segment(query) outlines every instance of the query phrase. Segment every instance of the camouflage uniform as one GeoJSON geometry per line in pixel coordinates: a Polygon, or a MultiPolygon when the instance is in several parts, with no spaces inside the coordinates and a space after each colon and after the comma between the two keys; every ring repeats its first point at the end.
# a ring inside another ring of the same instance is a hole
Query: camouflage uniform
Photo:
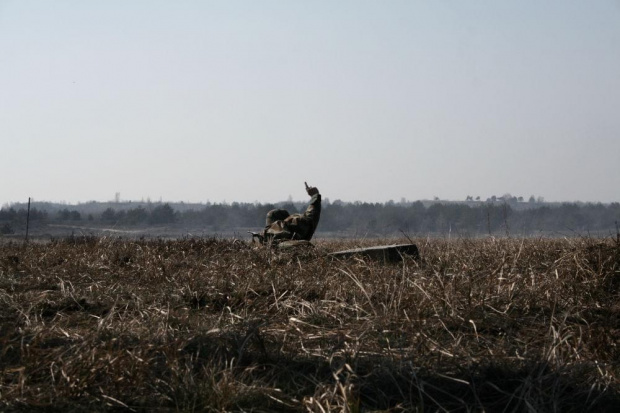
{"type": "Polygon", "coordinates": [[[275,209],[268,212],[266,220],[266,226],[263,232],[263,242],[281,241],[288,240],[303,240],[310,241],[315,231],[319,221],[321,210],[321,195],[317,193],[311,197],[310,204],[303,214],[291,214],[287,211],[282,209],[275,209]]]}

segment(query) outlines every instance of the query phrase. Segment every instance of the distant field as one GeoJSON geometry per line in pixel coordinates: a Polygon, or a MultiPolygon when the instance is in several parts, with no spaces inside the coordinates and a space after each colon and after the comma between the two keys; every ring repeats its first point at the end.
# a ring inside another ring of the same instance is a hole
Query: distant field
{"type": "Polygon", "coordinates": [[[357,258],[338,261],[327,258],[325,253],[361,245],[377,245],[381,240],[318,240],[315,248],[290,252],[277,252],[233,239],[137,240],[76,236],[44,243],[7,242],[0,246],[0,410],[7,411],[210,411],[483,411],[620,412],[620,243],[612,238],[538,239],[416,239],[422,259],[388,264],[357,258]]]}
{"type": "MultiPolygon", "coordinates": [[[[209,227],[192,226],[176,224],[145,226],[128,226],[85,222],[77,224],[50,224],[37,225],[30,229],[29,239],[38,242],[44,242],[71,237],[89,237],[112,238],[128,240],[149,239],[160,239],[210,238],[252,240],[247,231],[259,231],[263,229],[259,224],[252,227],[234,227],[217,230],[209,227]]],[[[351,242],[358,240],[365,240],[394,239],[408,237],[446,239],[489,239],[489,233],[465,233],[458,231],[413,233],[397,230],[388,235],[367,231],[327,231],[319,229],[315,237],[337,243],[339,239],[351,242]]],[[[605,230],[594,230],[583,233],[567,230],[561,231],[538,231],[524,237],[531,238],[581,238],[585,236],[597,238],[613,237],[617,235],[615,231],[605,230]]],[[[0,235],[0,245],[12,242],[22,242],[25,238],[25,229],[17,233],[8,235],[0,235]]],[[[500,238],[510,237],[504,232],[496,235],[500,238]]],[[[512,238],[523,238],[524,236],[513,235],[512,238]]]]}
{"type": "MultiPolygon", "coordinates": [[[[259,224],[252,227],[234,227],[217,230],[209,227],[192,226],[177,224],[142,226],[131,226],[83,222],[76,224],[40,224],[30,229],[29,240],[46,241],[74,236],[75,237],[111,237],[127,239],[133,239],[148,238],[152,239],[161,238],[234,238],[252,240],[247,231],[259,231],[263,229],[259,224]]],[[[379,234],[348,232],[331,232],[321,231],[320,238],[378,238],[379,234]]],[[[0,235],[0,244],[12,241],[23,241],[25,237],[25,228],[17,234],[0,235]]]]}

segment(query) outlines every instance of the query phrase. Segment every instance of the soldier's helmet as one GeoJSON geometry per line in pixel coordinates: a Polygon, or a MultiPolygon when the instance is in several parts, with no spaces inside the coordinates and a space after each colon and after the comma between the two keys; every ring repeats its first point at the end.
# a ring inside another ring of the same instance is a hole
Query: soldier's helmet
{"type": "Polygon", "coordinates": [[[270,224],[276,221],[283,220],[290,216],[290,214],[287,210],[281,209],[275,209],[268,212],[266,220],[266,225],[272,225],[270,224]]]}

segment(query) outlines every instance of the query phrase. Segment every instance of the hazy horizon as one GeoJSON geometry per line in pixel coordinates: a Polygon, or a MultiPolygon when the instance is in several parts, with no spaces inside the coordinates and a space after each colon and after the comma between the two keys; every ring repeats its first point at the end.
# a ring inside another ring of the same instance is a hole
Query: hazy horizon
{"type": "MultiPolygon", "coordinates": [[[[214,204],[230,204],[234,203],[249,204],[279,204],[286,203],[305,204],[309,202],[309,199],[302,199],[284,198],[271,201],[241,201],[232,199],[228,200],[213,200],[209,199],[194,201],[163,199],[163,198],[126,199],[120,198],[118,202],[114,199],[102,200],[89,200],[72,202],[64,201],[54,201],[42,199],[30,198],[31,203],[35,208],[37,203],[48,203],[56,205],[79,206],[93,203],[108,204],[126,204],[131,203],[140,204],[144,203],[163,204],[195,204],[199,205],[214,204]]],[[[390,202],[397,204],[421,202],[453,202],[457,203],[464,202],[487,202],[494,195],[481,197],[478,201],[474,195],[472,200],[460,199],[451,199],[443,198],[435,199],[431,198],[411,199],[403,197],[381,201],[369,201],[360,199],[354,200],[345,200],[338,198],[331,198],[323,195],[323,201],[328,203],[341,202],[353,204],[358,202],[365,203],[373,203],[386,204],[390,202]]],[[[563,203],[594,204],[610,204],[617,203],[617,201],[606,202],[598,201],[566,200],[549,200],[542,196],[532,195],[528,196],[523,196],[521,203],[529,203],[530,196],[534,196],[536,204],[550,203],[554,204],[563,203]]],[[[23,201],[19,200],[12,202],[7,202],[0,204],[0,208],[9,207],[16,205],[27,205],[28,199],[23,201]]],[[[495,202],[502,202],[502,195],[495,195],[497,199],[495,202]]],[[[515,194],[509,194],[515,197],[522,196],[515,194]]]]}
{"type": "Polygon", "coordinates": [[[331,1],[132,1],[80,2],[74,1],[0,0],[0,205],[33,199],[54,202],[108,202],[119,191],[122,199],[148,199],[175,202],[273,202],[306,199],[303,182],[317,186],[329,200],[376,202],[429,199],[464,200],[466,196],[541,196],[550,202],[620,202],[620,115],[620,4],[616,1],[421,2],[331,1]]]}

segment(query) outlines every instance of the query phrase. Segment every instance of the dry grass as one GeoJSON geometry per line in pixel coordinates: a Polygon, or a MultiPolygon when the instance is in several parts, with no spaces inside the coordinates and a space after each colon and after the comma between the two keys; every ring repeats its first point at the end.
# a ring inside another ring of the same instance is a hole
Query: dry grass
{"type": "Polygon", "coordinates": [[[0,409],[8,411],[126,411],[373,411],[618,411],[620,407],[620,301],[620,246],[615,241],[598,239],[555,239],[416,240],[423,259],[391,265],[358,259],[331,262],[324,253],[354,246],[362,242],[323,241],[310,251],[277,253],[241,241],[206,239],[128,241],[105,238],[74,238],[46,244],[12,244],[0,246],[0,409]]]}

